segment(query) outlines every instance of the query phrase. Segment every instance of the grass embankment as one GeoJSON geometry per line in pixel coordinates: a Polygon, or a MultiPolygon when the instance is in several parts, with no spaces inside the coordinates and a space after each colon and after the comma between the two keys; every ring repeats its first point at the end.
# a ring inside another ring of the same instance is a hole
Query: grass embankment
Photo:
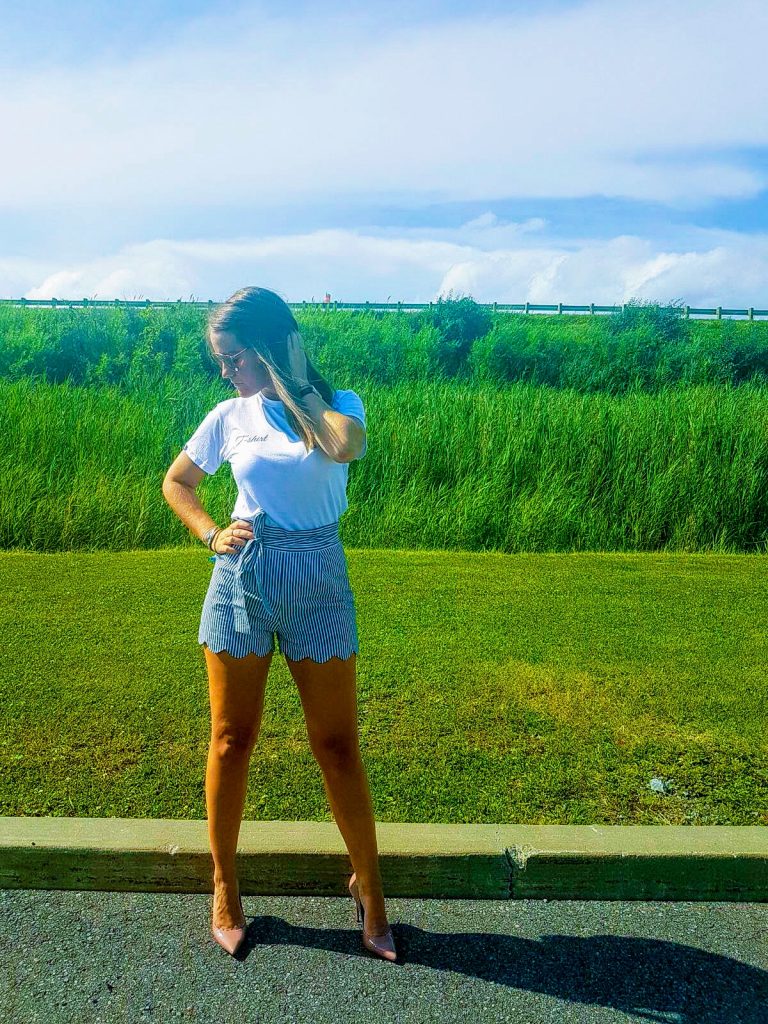
{"type": "MultiPolygon", "coordinates": [[[[765,745],[766,588],[763,557],[768,539],[768,390],[748,378],[763,362],[765,324],[698,324],[659,343],[652,324],[613,333],[596,319],[506,318],[473,345],[466,364],[478,375],[471,383],[434,379],[460,353],[428,325],[414,335],[403,318],[378,321],[322,315],[301,320],[312,349],[335,387],[352,387],[363,397],[368,419],[368,455],[349,466],[348,507],[340,525],[357,602],[361,649],[358,665],[361,739],[379,821],[768,824],[768,752],[765,745]],[[666,780],[666,794],[648,788],[653,776],[666,780]]],[[[182,321],[129,316],[0,317],[0,430],[7,443],[0,449],[0,574],[6,600],[0,606],[6,656],[0,679],[0,813],[202,818],[209,721],[207,682],[196,633],[211,562],[161,497],[165,470],[209,409],[233,392],[202,374],[200,317],[182,321]],[[52,371],[89,386],[49,383],[26,375],[52,371]],[[154,367],[169,374],[144,387],[143,372],[154,367]]],[[[272,668],[262,732],[253,760],[246,816],[255,819],[329,819],[321,777],[309,750],[298,694],[279,655],[272,668]]],[[[211,516],[227,523],[237,491],[226,464],[197,491],[211,516]]]]}
{"type": "MultiPolygon", "coordinates": [[[[764,617],[768,588],[761,556],[638,554],[513,555],[432,551],[346,550],[362,640],[358,664],[359,726],[378,821],[575,823],[768,824],[768,759],[765,690],[768,638],[764,617]],[[652,776],[666,780],[670,792],[659,794],[648,787],[652,776]]],[[[0,555],[5,663],[0,679],[0,814],[205,818],[204,776],[210,723],[206,675],[196,629],[212,563],[198,550],[0,555]]],[[[271,668],[261,734],[252,759],[246,819],[331,820],[319,770],[309,749],[298,693],[278,652],[271,668]]]]}
{"type": "MultiPolygon", "coordinates": [[[[507,387],[407,382],[392,387],[358,386],[367,414],[368,454],[349,465],[348,509],[342,518],[345,544],[352,548],[397,548],[519,552],[619,551],[764,552],[768,544],[768,388],[752,384],[679,387],[657,393],[585,394],[518,382],[507,387]]],[[[165,502],[160,489],[165,472],[207,412],[229,394],[216,388],[168,383],[127,395],[115,389],[46,384],[25,379],[0,384],[0,430],[8,442],[0,451],[0,549],[36,552],[156,549],[198,544],[165,502]]],[[[237,491],[228,463],[197,490],[206,509],[221,526],[229,522],[237,491]]]]}

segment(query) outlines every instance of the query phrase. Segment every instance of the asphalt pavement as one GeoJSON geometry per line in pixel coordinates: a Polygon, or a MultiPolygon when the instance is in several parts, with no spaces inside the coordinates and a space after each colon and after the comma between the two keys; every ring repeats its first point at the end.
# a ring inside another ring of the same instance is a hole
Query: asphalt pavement
{"type": "Polygon", "coordinates": [[[223,1024],[302,1022],[342,1024],[509,1022],[556,1023],[650,1021],[686,1024],[766,1024],[768,1020],[768,903],[740,903],[386,899],[386,906],[400,958],[393,964],[376,957],[363,948],[351,898],[242,896],[248,925],[246,943],[234,959],[215,943],[210,932],[211,896],[200,894],[0,889],[0,1016],[4,1024],[54,1024],[189,1021],[223,1024]]]}

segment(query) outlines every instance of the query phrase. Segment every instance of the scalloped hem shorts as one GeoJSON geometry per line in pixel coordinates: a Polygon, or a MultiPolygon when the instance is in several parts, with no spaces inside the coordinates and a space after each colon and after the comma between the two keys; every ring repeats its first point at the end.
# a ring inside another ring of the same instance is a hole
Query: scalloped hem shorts
{"type": "Polygon", "coordinates": [[[197,641],[216,653],[225,650],[238,659],[251,652],[263,656],[275,650],[274,635],[278,637],[280,653],[291,660],[308,658],[321,663],[335,656],[344,660],[359,649],[354,598],[349,582],[345,552],[338,536],[338,521],[311,530],[288,530],[279,526],[263,511],[252,517],[241,517],[252,523],[254,535],[238,552],[215,555],[213,571],[203,605],[197,641]]]}

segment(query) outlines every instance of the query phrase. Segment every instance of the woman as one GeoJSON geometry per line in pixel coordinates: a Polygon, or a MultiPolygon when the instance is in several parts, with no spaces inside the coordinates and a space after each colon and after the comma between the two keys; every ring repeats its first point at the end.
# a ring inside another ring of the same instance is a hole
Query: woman
{"type": "Polygon", "coordinates": [[[235,856],[246,793],[249,759],[260,729],[267,675],[274,651],[274,633],[300,693],[311,749],[321,769],[328,800],[355,869],[349,884],[367,948],[389,961],[397,958],[385,911],[371,798],[358,743],[356,695],[357,626],[344,550],[338,537],[338,517],[347,509],[346,488],[349,462],[364,455],[367,447],[363,403],[353,390],[333,390],[305,355],[295,319],[286,303],[272,291],[252,286],[238,291],[210,314],[206,336],[208,350],[239,393],[209,411],[169,469],[163,483],[163,496],[177,515],[214,553],[214,565],[202,612],[198,640],[203,646],[209,681],[212,728],[206,775],[206,798],[211,849],[214,863],[212,934],[233,955],[245,937],[245,922],[236,871],[235,856]],[[205,474],[213,474],[224,460],[230,463],[239,491],[229,525],[219,529],[194,493],[205,474]]]}

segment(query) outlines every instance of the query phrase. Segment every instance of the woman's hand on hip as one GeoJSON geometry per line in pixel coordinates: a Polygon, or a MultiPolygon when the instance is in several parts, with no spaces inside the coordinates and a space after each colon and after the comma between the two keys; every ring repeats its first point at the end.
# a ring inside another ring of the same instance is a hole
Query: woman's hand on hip
{"type": "Polygon", "coordinates": [[[216,554],[234,553],[243,548],[248,541],[254,537],[253,526],[248,520],[235,520],[216,534],[213,543],[213,549],[216,554]]]}

